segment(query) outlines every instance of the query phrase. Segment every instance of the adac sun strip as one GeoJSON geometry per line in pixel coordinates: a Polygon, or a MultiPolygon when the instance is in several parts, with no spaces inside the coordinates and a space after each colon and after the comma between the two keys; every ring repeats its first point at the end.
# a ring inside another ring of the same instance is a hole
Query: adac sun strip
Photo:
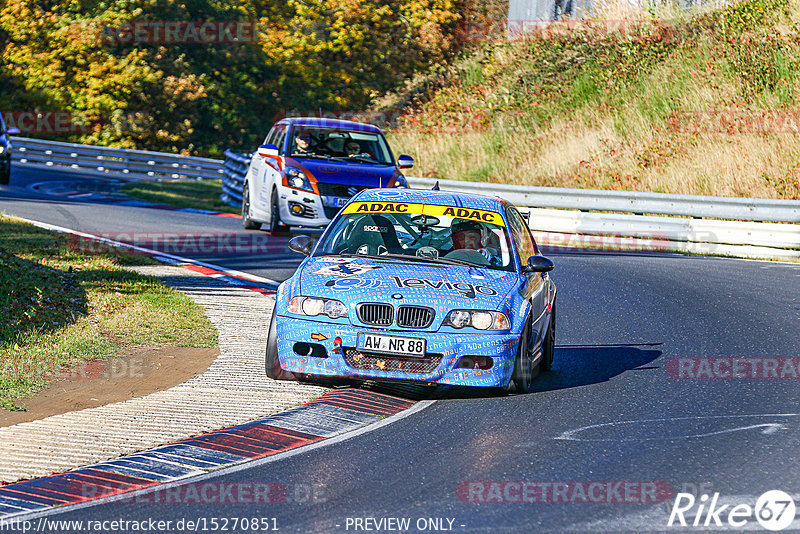
{"type": "Polygon", "coordinates": [[[477,209],[413,203],[387,202],[356,202],[348,205],[344,210],[345,214],[389,213],[420,214],[435,216],[445,216],[478,221],[493,224],[501,227],[505,226],[502,216],[498,212],[477,209]]]}

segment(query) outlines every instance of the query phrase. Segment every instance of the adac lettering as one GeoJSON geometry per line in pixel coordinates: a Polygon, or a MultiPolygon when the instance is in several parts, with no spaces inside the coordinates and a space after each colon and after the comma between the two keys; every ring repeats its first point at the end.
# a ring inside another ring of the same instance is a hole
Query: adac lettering
{"type": "Polygon", "coordinates": [[[386,212],[407,213],[409,205],[406,203],[361,203],[355,212],[362,213],[379,213],[386,212]]]}
{"type": "Polygon", "coordinates": [[[491,223],[494,222],[494,214],[490,212],[472,209],[460,208],[453,208],[449,207],[444,210],[443,215],[465,219],[469,219],[487,222],[491,223]]]}
{"type": "Polygon", "coordinates": [[[446,289],[452,291],[456,291],[469,298],[475,298],[476,294],[480,294],[490,296],[498,295],[495,289],[489,287],[460,282],[452,282],[440,280],[435,280],[408,278],[402,278],[395,276],[391,277],[394,281],[398,288],[419,288],[446,289]]]}

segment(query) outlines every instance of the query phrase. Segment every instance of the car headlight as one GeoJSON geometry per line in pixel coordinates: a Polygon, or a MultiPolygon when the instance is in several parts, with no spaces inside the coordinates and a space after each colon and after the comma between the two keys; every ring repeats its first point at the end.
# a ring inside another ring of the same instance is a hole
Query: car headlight
{"type": "Polygon", "coordinates": [[[341,301],[331,299],[297,296],[290,301],[288,308],[288,312],[299,315],[314,316],[323,314],[333,319],[345,317],[348,317],[347,309],[341,301]]]}
{"type": "Polygon", "coordinates": [[[284,185],[290,187],[306,191],[313,192],[313,189],[308,178],[300,169],[293,167],[287,167],[285,170],[284,185]]]}
{"type": "Polygon", "coordinates": [[[1,145],[0,146],[0,154],[3,154],[5,150],[5,147],[1,145]]]}
{"type": "Polygon", "coordinates": [[[469,326],[479,330],[506,330],[511,326],[507,316],[501,312],[477,310],[451,310],[445,319],[444,325],[459,329],[469,326]]]}

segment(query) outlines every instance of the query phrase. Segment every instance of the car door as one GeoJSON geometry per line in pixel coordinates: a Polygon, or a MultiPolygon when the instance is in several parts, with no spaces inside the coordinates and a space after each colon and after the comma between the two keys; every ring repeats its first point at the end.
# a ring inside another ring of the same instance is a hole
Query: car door
{"type": "Polygon", "coordinates": [[[270,157],[264,158],[264,165],[261,180],[260,200],[269,219],[271,222],[272,216],[272,207],[271,198],[273,189],[276,183],[282,182],[282,173],[284,150],[284,146],[288,125],[286,124],[280,124],[275,126],[274,136],[269,143],[275,145],[279,148],[279,157],[270,157]]]}
{"type": "MultiPolygon", "coordinates": [[[[540,343],[549,319],[546,313],[549,296],[549,275],[545,273],[522,273],[526,280],[523,287],[524,297],[529,301],[531,308],[531,315],[534,338],[540,343]]],[[[521,266],[527,265],[530,257],[538,254],[538,250],[533,239],[528,226],[516,208],[510,206],[507,210],[507,216],[516,247],[521,266]]]]}
{"type": "MultiPolygon", "coordinates": [[[[252,155],[251,160],[246,177],[246,181],[249,188],[250,195],[251,217],[257,220],[264,220],[265,213],[261,201],[262,177],[264,170],[265,163],[264,158],[260,156],[257,149],[252,155]]],[[[274,125],[264,140],[263,144],[269,143],[275,134],[276,127],[274,125]]]]}

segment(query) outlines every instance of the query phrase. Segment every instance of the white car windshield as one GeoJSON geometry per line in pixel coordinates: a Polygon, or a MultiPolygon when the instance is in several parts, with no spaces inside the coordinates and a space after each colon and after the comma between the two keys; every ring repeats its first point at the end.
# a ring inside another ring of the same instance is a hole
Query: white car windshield
{"type": "Polygon", "coordinates": [[[294,125],[289,154],[295,157],[318,157],[324,159],[330,159],[388,165],[393,165],[392,156],[385,138],[380,133],[355,129],[343,129],[324,127],[294,125]]]}

